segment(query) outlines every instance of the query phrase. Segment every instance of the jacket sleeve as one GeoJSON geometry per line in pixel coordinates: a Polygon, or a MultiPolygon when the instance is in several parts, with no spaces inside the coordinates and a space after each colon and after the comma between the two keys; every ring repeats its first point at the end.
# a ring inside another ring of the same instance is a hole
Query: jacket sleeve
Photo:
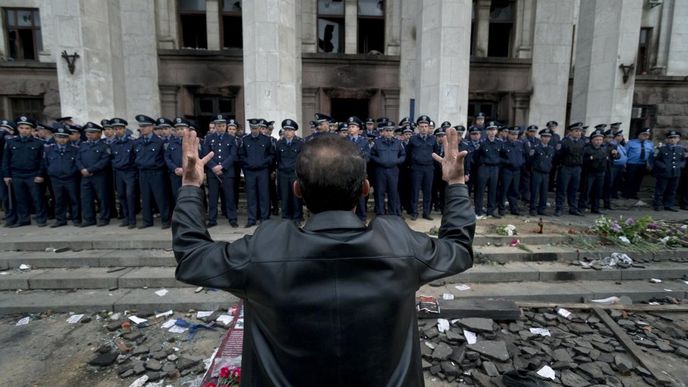
{"type": "Polygon", "coordinates": [[[3,177],[11,177],[10,170],[10,163],[12,150],[10,144],[10,142],[6,141],[4,141],[4,146],[3,144],[4,149],[2,163],[2,171],[3,177]]]}
{"type": "Polygon", "coordinates": [[[79,170],[80,171],[84,169],[85,168],[82,161],[81,151],[78,151],[77,153],[76,160],[76,164],[79,170]]]}
{"type": "Polygon", "coordinates": [[[237,149],[236,145],[234,141],[232,141],[229,145],[227,151],[228,149],[228,154],[227,154],[225,159],[221,164],[223,169],[228,170],[228,171],[234,168],[234,165],[237,160],[237,149]]]}
{"type": "Polygon", "coordinates": [[[172,153],[169,148],[165,149],[164,157],[166,165],[169,171],[169,172],[173,173],[176,168],[176,167],[172,159],[172,153]]]}
{"type": "Polygon", "coordinates": [[[403,164],[406,159],[406,152],[404,147],[402,146],[404,145],[399,144],[399,150],[397,156],[397,160],[395,164],[398,166],[402,166],[400,165],[403,164]]]}
{"type": "MultiPolygon", "coordinates": [[[[206,137],[203,142],[201,146],[201,156],[204,157],[210,152],[210,145],[208,144],[209,140],[209,137],[206,137]]],[[[207,168],[210,169],[214,168],[217,164],[213,159],[210,159],[206,165],[207,168]]]]}
{"type": "Polygon", "coordinates": [[[183,186],[179,191],[178,200],[172,218],[172,226],[173,248],[177,264],[175,275],[176,279],[194,285],[226,290],[240,297],[245,297],[244,289],[246,272],[250,263],[249,256],[249,243],[252,236],[248,235],[232,243],[224,242],[216,242],[212,240],[205,226],[205,213],[203,205],[203,193],[200,188],[191,186],[183,186]]]}
{"type": "Polygon", "coordinates": [[[374,142],[373,146],[370,150],[370,161],[376,164],[381,165],[382,161],[379,155],[378,149],[378,145],[377,141],[375,142],[374,142]]]}
{"type": "Polygon", "coordinates": [[[472,246],[475,229],[475,214],[471,207],[467,186],[463,184],[454,184],[448,186],[446,190],[445,209],[437,239],[430,237],[423,233],[413,232],[410,241],[412,250],[415,255],[419,279],[421,285],[437,279],[462,272],[470,268],[473,264],[473,253],[472,246]]]}
{"type": "Polygon", "coordinates": [[[110,149],[108,145],[104,145],[102,149],[101,155],[96,164],[89,168],[89,172],[94,173],[99,172],[105,169],[108,165],[110,163],[111,155],[110,149]]]}

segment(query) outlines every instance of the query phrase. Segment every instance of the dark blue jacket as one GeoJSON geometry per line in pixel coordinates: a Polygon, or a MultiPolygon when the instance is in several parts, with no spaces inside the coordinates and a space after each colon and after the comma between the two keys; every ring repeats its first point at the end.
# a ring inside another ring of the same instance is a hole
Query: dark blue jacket
{"type": "Polygon", "coordinates": [[[379,136],[375,141],[370,153],[370,159],[377,167],[388,168],[392,168],[400,166],[406,160],[406,152],[402,144],[398,139],[393,138],[387,139],[379,136]]]}
{"type": "Polygon", "coordinates": [[[226,133],[221,134],[215,133],[206,137],[203,143],[201,151],[203,157],[212,151],[214,154],[213,158],[207,163],[206,167],[210,170],[216,166],[221,164],[223,171],[223,175],[230,177],[234,177],[235,170],[234,166],[238,161],[238,155],[237,142],[234,136],[226,133]]]}
{"type": "Polygon", "coordinates": [[[355,144],[359,150],[362,157],[368,162],[370,159],[370,147],[367,140],[366,136],[359,135],[355,138],[348,136],[347,138],[355,144]]]}
{"type": "Polygon", "coordinates": [[[512,141],[508,140],[502,143],[502,147],[500,153],[502,167],[511,170],[516,170],[521,168],[525,163],[528,152],[527,147],[523,141],[512,141]]]}
{"type": "Polygon", "coordinates": [[[165,161],[168,169],[170,173],[174,173],[176,168],[182,168],[182,142],[180,137],[172,136],[168,141],[165,151],[165,161]]]}
{"type": "Polygon", "coordinates": [[[274,159],[274,150],[270,138],[262,134],[260,134],[255,137],[249,134],[243,137],[241,145],[239,149],[239,159],[244,170],[255,171],[266,169],[270,167],[274,159]]]}
{"type": "Polygon", "coordinates": [[[5,144],[2,167],[4,177],[34,177],[38,176],[43,177],[45,174],[43,159],[44,153],[44,142],[31,136],[26,137],[15,137],[7,140],[5,144]]]}
{"type": "Polygon", "coordinates": [[[111,149],[112,158],[111,162],[112,166],[115,170],[126,171],[136,170],[135,157],[136,156],[135,149],[136,144],[135,140],[125,135],[122,139],[118,138],[110,145],[111,149]]]}
{"type": "Polygon", "coordinates": [[[103,172],[110,162],[111,155],[109,147],[105,142],[99,140],[94,142],[88,141],[82,142],[78,150],[76,162],[79,169],[87,169],[90,173],[95,174],[103,172]]]}
{"type": "Polygon", "coordinates": [[[558,144],[557,157],[560,163],[565,166],[581,166],[583,163],[583,154],[585,145],[585,141],[582,137],[575,141],[572,137],[567,136],[558,144]]]}
{"type": "Polygon", "coordinates": [[[532,154],[529,161],[533,171],[541,173],[549,173],[552,169],[555,153],[555,149],[548,145],[546,146],[539,142],[532,150],[532,154]]]}
{"type": "Polygon", "coordinates": [[[666,178],[681,177],[681,168],[683,168],[685,164],[684,154],[685,150],[682,146],[665,144],[658,149],[654,156],[653,172],[655,173],[655,177],[666,178]]]}
{"type": "Polygon", "coordinates": [[[472,153],[473,157],[473,162],[475,166],[499,166],[501,161],[500,152],[504,142],[496,139],[496,138],[492,141],[486,138],[486,139],[480,142],[480,146],[472,153]]]}
{"type": "Polygon", "coordinates": [[[147,145],[143,136],[137,139],[135,145],[135,164],[139,170],[157,170],[164,169],[166,166],[164,156],[164,141],[153,133],[147,145]]]}
{"type": "Polygon", "coordinates": [[[420,134],[415,134],[410,139],[406,151],[411,161],[411,165],[424,166],[432,166],[434,161],[432,154],[435,148],[436,140],[433,135],[426,135],[424,140],[420,134]]]}
{"type": "Polygon", "coordinates": [[[278,171],[284,173],[291,173],[295,172],[297,156],[301,151],[304,144],[303,140],[297,137],[293,137],[291,144],[287,144],[287,140],[283,138],[276,143],[276,162],[278,171]]]}
{"type": "Polygon", "coordinates": [[[59,145],[55,144],[45,147],[45,162],[47,175],[55,179],[67,179],[76,178],[79,174],[80,169],[77,165],[78,148],[68,143],[60,149],[59,145]]]}

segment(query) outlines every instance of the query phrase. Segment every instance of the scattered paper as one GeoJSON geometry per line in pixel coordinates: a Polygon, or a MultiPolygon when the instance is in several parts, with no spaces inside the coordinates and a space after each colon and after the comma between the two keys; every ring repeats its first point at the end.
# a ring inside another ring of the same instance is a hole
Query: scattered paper
{"type": "Polygon", "coordinates": [[[176,319],[169,319],[169,320],[162,324],[161,327],[163,329],[167,329],[175,325],[176,319]]]}
{"type": "Polygon", "coordinates": [[[147,375],[144,375],[132,382],[129,387],[142,387],[145,385],[149,378],[147,375]]]}
{"type": "Polygon", "coordinates": [[[198,286],[195,290],[195,293],[199,293],[200,292],[205,288],[201,286],[199,288],[198,286]]]}
{"type": "Polygon", "coordinates": [[[30,319],[31,318],[27,316],[19,320],[16,324],[16,326],[20,326],[27,325],[29,323],[30,319]]]}
{"type": "Polygon", "coordinates": [[[688,285],[688,281],[684,280],[683,282],[687,285],[688,285]]]}
{"type": "Polygon", "coordinates": [[[225,314],[221,315],[215,320],[219,322],[220,322],[226,326],[230,324],[233,320],[233,316],[225,314]]]}
{"type": "Polygon", "coordinates": [[[625,236],[619,236],[619,240],[624,243],[626,244],[630,244],[631,243],[629,239],[625,236]]]}
{"type": "Polygon", "coordinates": [[[546,365],[545,365],[538,371],[537,372],[538,375],[544,378],[555,380],[556,374],[555,376],[555,372],[550,366],[546,365]]]}
{"type": "Polygon", "coordinates": [[[168,311],[161,313],[156,314],[155,317],[158,318],[165,317],[173,315],[173,311],[172,310],[168,310],[168,311]]]}
{"type": "Polygon", "coordinates": [[[461,285],[456,285],[455,288],[460,291],[464,291],[472,289],[469,286],[465,284],[459,284],[461,285]]]}
{"type": "Polygon", "coordinates": [[[661,304],[658,302],[653,301],[648,303],[649,305],[653,305],[656,306],[661,304]]]}
{"type": "Polygon", "coordinates": [[[19,270],[24,271],[26,271],[31,270],[31,266],[27,264],[20,264],[19,269],[19,270]]]}
{"type": "Polygon", "coordinates": [[[69,324],[73,324],[77,323],[83,318],[84,314],[76,314],[71,316],[67,319],[67,323],[69,324]]]}
{"type": "Polygon", "coordinates": [[[662,283],[662,280],[660,279],[655,278],[651,278],[650,281],[652,283],[662,283]]]}
{"type": "Polygon", "coordinates": [[[168,330],[168,331],[172,333],[183,333],[187,331],[188,329],[189,328],[185,328],[175,325],[168,330]]]}
{"type": "Polygon", "coordinates": [[[670,289],[666,289],[665,287],[664,291],[668,292],[672,292],[674,290],[670,289]]]}
{"type": "Polygon", "coordinates": [[[161,289],[157,291],[155,291],[155,294],[161,297],[166,295],[168,292],[168,290],[166,289],[161,289]]]}
{"type": "Polygon", "coordinates": [[[464,329],[463,332],[468,344],[475,344],[477,341],[477,336],[474,332],[464,329]]]}
{"type": "Polygon", "coordinates": [[[4,271],[2,272],[0,272],[0,275],[6,275],[9,273],[4,271]]]}
{"type": "Polygon", "coordinates": [[[448,331],[450,327],[449,322],[447,319],[438,318],[437,321],[438,331],[441,333],[448,331]]]}
{"type": "Polygon", "coordinates": [[[118,320],[120,319],[121,313],[117,312],[118,313],[115,313],[110,316],[110,320],[114,320],[112,321],[118,320]]]}
{"type": "Polygon", "coordinates": [[[619,302],[620,302],[620,298],[616,296],[612,296],[602,299],[592,299],[591,302],[602,304],[615,304],[619,302]]]}
{"type": "Polygon", "coordinates": [[[551,336],[551,334],[549,330],[545,328],[530,328],[530,332],[533,334],[543,336],[551,336]]]}
{"type": "Polygon", "coordinates": [[[569,315],[570,317],[572,313],[569,311],[563,308],[559,308],[557,311],[557,313],[561,316],[565,318],[569,318],[569,315]]]}
{"type": "Polygon", "coordinates": [[[144,323],[142,322],[147,322],[147,319],[142,318],[135,316],[129,316],[129,318],[127,318],[133,322],[138,325],[139,324],[144,323]]]}
{"type": "Polygon", "coordinates": [[[213,314],[215,312],[211,311],[198,311],[196,317],[197,318],[202,318],[207,317],[213,314]]]}
{"type": "Polygon", "coordinates": [[[444,301],[445,300],[453,300],[455,298],[453,294],[449,293],[443,293],[442,297],[444,301]]]}

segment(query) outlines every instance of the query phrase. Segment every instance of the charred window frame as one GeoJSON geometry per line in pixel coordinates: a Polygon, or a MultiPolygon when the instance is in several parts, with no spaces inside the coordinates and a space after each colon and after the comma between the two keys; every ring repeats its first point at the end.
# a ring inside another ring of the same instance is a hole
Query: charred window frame
{"type": "Polygon", "coordinates": [[[43,113],[45,106],[43,97],[9,97],[9,103],[10,111],[8,116],[13,117],[24,115],[37,119],[43,118],[43,113]]]}
{"type": "Polygon", "coordinates": [[[222,17],[222,47],[226,49],[237,48],[243,48],[242,14],[242,0],[223,0],[222,17]]]}
{"type": "Polygon", "coordinates": [[[318,0],[317,5],[317,22],[318,52],[327,53],[344,53],[345,20],[344,0],[318,0]]]}
{"type": "Polygon", "coordinates": [[[637,58],[636,75],[644,75],[648,73],[650,68],[650,62],[649,64],[650,54],[650,47],[652,36],[653,28],[649,27],[644,27],[640,29],[640,31],[637,58]]]}
{"type": "Polygon", "coordinates": [[[488,57],[509,57],[511,49],[514,23],[515,4],[515,0],[492,0],[490,10],[490,20],[488,46],[488,57]]]}
{"type": "Polygon", "coordinates": [[[179,20],[182,48],[191,49],[207,49],[207,35],[206,12],[206,7],[205,0],[179,0],[179,20]]]}
{"type": "Polygon", "coordinates": [[[374,50],[384,55],[385,41],[385,0],[358,0],[357,40],[358,39],[357,49],[359,54],[367,54],[374,50]]]}
{"type": "Polygon", "coordinates": [[[199,134],[204,135],[208,130],[208,124],[213,121],[215,114],[222,113],[231,116],[236,116],[236,98],[227,96],[201,94],[194,97],[194,106],[195,118],[199,128],[199,134]]]}
{"type": "Polygon", "coordinates": [[[42,49],[42,40],[39,9],[33,8],[3,8],[4,26],[6,33],[6,37],[7,57],[12,60],[19,61],[37,61],[39,58],[38,54],[42,49]]]}

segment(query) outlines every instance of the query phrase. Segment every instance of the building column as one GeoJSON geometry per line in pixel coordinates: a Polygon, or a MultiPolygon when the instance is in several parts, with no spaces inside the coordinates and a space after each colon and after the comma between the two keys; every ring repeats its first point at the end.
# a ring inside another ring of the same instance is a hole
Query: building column
{"type": "Polygon", "coordinates": [[[400,55],[400,35],[401,31],[400,27],[401,23],[401,1],[387,1],[385,4],[385,55],[400,55]]]}
{"type": "Polygon", "coordinates": [[[416,55],[417,50],[416,39],[416,23],[418,8],[418,0],[401,0],[401,26],[400,30],[401,34],[399,84],[400,88],[399,101],[399,118],[410,116],[410,102],[416,98],[416,78],[417,74],[416,55]]]}
{"type": "Polygon", "coordinates": [[[357,0],[345,0],[345,19],[344,23],[345,27],[344,52],[346,54],[357,54],[358,18],[358,7],[357,0]]]}
{"type": "Polygon", "coordinates": [[[301,15],[301,27],[300,31],[301,35],[302,52],[307,53],[316,53],[318,47],[317,24],[317,0],[302,0],[297,3],[300,5],[300,11],[297,13],[301,15]]]}
{"type": "Polygon", "coordinates": [[[467,116],[469,74],[471,18],[472,0],[425,0],[418,3],[418,19],[416,33],[418,37],[417,52],[417,92],[417,114],[427,114],[437,123],[447,120],[455,124],[465,124],[467,116]]]}
{"type": "Polygon", "coordinates": [[[297,0],[254,0],[243,2],[242,17],[243,44],[244,110],[246,119],[261,117],[279,123],[282,119],[291,118],[301,123],[301,53],[300,26],[297,22],[297,0]]]}
{"type": "Polygon", "coordinates": [[[514,41],[516,46],[515,52],[513,53],[516,58],[530,58],[532,54],[533,34],[533,26],[534,0],[519,0],[516,5],[516,12],[515,37],[514,41]]]}
{"type": "Polygon", "coordinates": [[[565,125],[567,101],[571,59],[571,51],[574,17],[574,2],[567,0],[536,1],[534,30],[537,32],[534,37],[531,72],[531,81],[532,93],[527,124],[543,126],[550,120],[554,120],[560,123],[562,129],[565,125]]]}
{"type": "Polygon", "coordinates": [[[587,0],[580,3],[576,49],[576,58],[572,99],[571,121],[582,121],[589,125],[619,121],[623,123],[622,128],[627,136],[630,123],[635,76],[635,70],[629,70],[627,81],[623,81],[623,72],[620,66],[635,64],[640,30],[640,23],[643,6],[643,0],[587,0]]]}
{"type": "Polygon", "coordinates": [[[174,49],[178,48],[177,11],[177,1],[173,0],[155,0],[157,36],[159,49],[174,49]]]}
{"type": "Polygon", "coordinates": [[[477,0],[476,4],[475,19],[476,26],[475,31],[474,52],[474,56],[479,57],[487,57],[488,53],[489,37],[490,16],[491,0],[477,0]]]}
{"type": "Polygon", "coordinates": [[[206,0],[206,20],[207,42],[207,46],[208,50],[221,50],[220,27],[221,23],[220,22],[221,15],[220,14],[220,0],[206,0]]]}
{"type": "Polygon", "coordinates": [[[674,0],[673,11],[671,19],[671,32],[668,52],[667,67],[666,75],[684,76],[688,75],[688,22],[688,2],[674,0]]]}

